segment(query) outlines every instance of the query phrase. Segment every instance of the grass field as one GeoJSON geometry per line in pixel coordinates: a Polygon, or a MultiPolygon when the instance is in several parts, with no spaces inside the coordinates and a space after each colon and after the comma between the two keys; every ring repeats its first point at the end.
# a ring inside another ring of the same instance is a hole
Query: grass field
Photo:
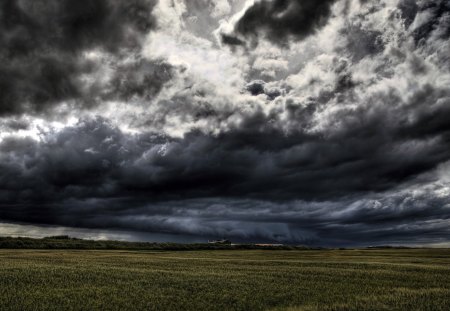
{"type": "Polygon", "coordinates": [[[375,249],[371,250],[270,251],[266,250],[186,251],[182,252],[164,251],[34,250],[0,250],[0,310],[231,310],[446,310],[450,310],[450,250],[426,249],[375,249]]]}

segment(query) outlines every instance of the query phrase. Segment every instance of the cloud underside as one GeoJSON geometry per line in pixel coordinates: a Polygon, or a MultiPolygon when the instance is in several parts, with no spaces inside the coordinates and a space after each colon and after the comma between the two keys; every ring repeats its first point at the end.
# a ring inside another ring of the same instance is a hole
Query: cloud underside
{"type": "MultiPolygon", "coordinates": [[[[257,1],[249,8],[245,12],[236,24],[235,29],[236,34],[251,39],[253,44],[257,43],[258,37],[263,37],[274,43],[281,45],[286,45],[290,39],[299,40],[303,39],[313,34],[326,24],[331,14],[331,7],[335,0],[325,0],[321,1],[307,0],[282,0],[268,1],[265,0],[261,1],[257,1]]],[[[236,45],[240,45],[244,43],[241,39],[227,35],[223,35],[223,41],[227,44],[236,45]]]]}
{"type": "Polygon", "coordinates": [[[0,6],[0,56],[4,61],[0,63],[0,166],[0,221],[11,222],[198,237],[227,237],[241,241],[266,241],[323,245],[418,244],[448,242],[450,209],[450,125],[448,116],[450,111],[450,6],[444,1],[321,1],[256,1],[245,9],[236,1],[202,1],[197,5],[175,1],[172,5],[145,0],[126,2],[92,0],[84,4],[68,1],[5,1],[0,6]],[[235,24],[224,33],[230,15],[235,24]],[[52,126],[62,117],[62,125],[52,126]]]}
{"type": "Polygon", "coordinates": [[[131,62],[122,63],[125,58],[129,58],[142,46],[143,35],[156,27],[156,21],[151,13],[155,4],[154,0],[136,0],[124,2],[108,0],[91,0],[83,3],[69,0],[31,1],[4,0],[0,5],[0,56],[2,60],[0,67],[0,103],[0,115],[43,112],[64,102],[73,102],[76,107],[80,106],[87,108],[94,106],[98,101],[107,98],[120,98],[129,97],[135,94],[140,95],[148,88],[150,95],[159,89],[161,83],[154,73],[161,64],[149,64],[139,58],[131,62]],[[98,76],[105,68],[112,71],[111,79],[101,82],[98,76]],[[118,79],[126,80],[129,85],[117,85],[118,79]],[[103,55],[103,63],[99,63],[99,57],[94,57],[95,53],[103,55]],[[146,73],[140,72],[144,77],[138,77],[140,68],[144,69],[146,73]],[[135,84],[137,78],[140,85],[135,84]]]}

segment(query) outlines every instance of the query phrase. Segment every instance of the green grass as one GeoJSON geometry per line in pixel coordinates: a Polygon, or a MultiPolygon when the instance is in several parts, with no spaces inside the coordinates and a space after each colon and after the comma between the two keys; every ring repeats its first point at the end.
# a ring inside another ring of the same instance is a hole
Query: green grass
{"type": "Polygon", "coordinates": [[[155,251],[85,250],[5,250],[0,250],[0,310],[231,310],[429,310],[450,310],[450,250],[424,249],[321,250],[286,251],[278,250],[155,251]]]}

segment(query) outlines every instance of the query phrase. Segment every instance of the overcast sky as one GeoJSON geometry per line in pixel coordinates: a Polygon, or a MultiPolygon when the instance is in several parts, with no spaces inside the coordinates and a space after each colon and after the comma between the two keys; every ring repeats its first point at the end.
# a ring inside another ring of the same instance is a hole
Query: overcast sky
{"type": "Polygon", "coordinates": [[[223,237],[239,242],[274,242],[324,246],[411,245],[450,245],[450,2],[446,0],[153,0],[2,0],[0,4],[0,234],[38,236],[67,233],[79,237],[191,242],[223,237]]]}

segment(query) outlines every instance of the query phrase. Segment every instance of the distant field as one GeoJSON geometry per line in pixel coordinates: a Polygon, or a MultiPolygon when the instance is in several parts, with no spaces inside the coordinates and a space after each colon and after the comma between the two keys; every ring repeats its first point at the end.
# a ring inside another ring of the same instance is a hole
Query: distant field
{"type": "Polygon", "coordinates": [[[172,251],[38,250],[5,250],[0,250],[0,310],[231,310],[443,310],[450,311],[450,250],[426,249],[416,249],[313,251],[258,250],[172,251]]]}

